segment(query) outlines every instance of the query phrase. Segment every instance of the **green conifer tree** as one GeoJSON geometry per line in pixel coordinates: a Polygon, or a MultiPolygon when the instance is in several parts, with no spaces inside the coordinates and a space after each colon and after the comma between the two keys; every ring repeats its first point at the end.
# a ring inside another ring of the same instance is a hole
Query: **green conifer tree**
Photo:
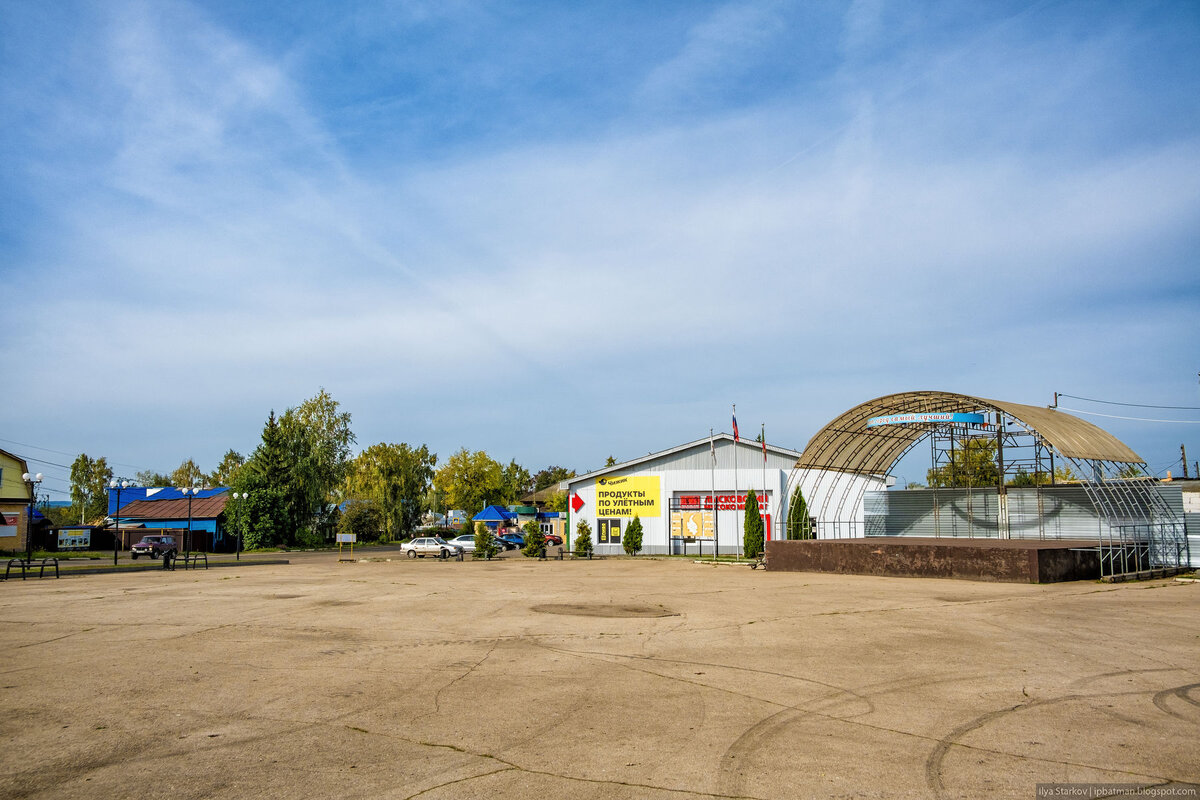
{"type": "Polygon", "coordinates": [[[291,477],[285,439],[273,410],[263,430],[262,440],[245,469],[239,472],[234,489],[249,493],[245,514],[237,520],[243,527],[243,540],[246,550],[286,545],[292,541],[294,528],[291,524],[288,500],[291,477]]]}
{"type": "Polygon", "coordinates": [[[524,555],[528,557],[535,557],[539,556],[540,552],[546,545],[546,540],[540,524],[537,520],[529,520],[523,527],[525,535],[525,546],[523,550],[524,555]]]}
{"type": "Polygon", "coordinates": [[[792,540],[812,538],[812,527],[806,501],[798,484],[789,503],[786,535],[788,539],[792,540]]]}
{"type": "Polygon", "coordinates": [[[499,547],[496,537],[485,523],[481,522],[472,523],[468,521],[463,528],[473,525],[475,545],[474,557],[490,559],[498,553],[499,547]]]}
{"type": "Polygon", "coordinates": [[[764,532],[763,521],[760,515],[757,497],[754,491],[750,489],[745,504],[744,541],[744,551],[747,558],[757,558],[763,553],[764,539],[764,532]]]}
{"type": "Polygon", "coordinates": [[[574,541],[573,546],[575,554],[582,557],[590,555],[593,550],[592,531],[588,522],[584,519],[580,519],[577,526],[577,535],[574,541]]]}
{"type": "Polygon", "coordinates": [[[635,555],[642,549],[643,533],[643,528],[639,516],[635,516],[634,520],[628,527],[622,539],[622,545],[627,555],[635,555]]]}

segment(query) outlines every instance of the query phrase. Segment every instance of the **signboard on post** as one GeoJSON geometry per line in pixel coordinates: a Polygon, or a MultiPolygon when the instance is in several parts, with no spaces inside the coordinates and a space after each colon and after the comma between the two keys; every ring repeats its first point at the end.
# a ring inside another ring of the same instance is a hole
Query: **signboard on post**
{"type": "Polygon", "coordinates": [[[356,541],[356,534],[352,533],[337,533],[336,538],[339,548],[339,562],[346,560],[353,561],[353,546],[356,541]],[[342,559],[342,546],[348,543],[350,546],[350,559],[342,559]]]}
{"type": "Polygon", "coordinates": [[[713,513],[709,511],[682,511],[671,513],[671,538],[696,539],[705,539],[709,540],[713,539],[714,526],[713,513]]]}

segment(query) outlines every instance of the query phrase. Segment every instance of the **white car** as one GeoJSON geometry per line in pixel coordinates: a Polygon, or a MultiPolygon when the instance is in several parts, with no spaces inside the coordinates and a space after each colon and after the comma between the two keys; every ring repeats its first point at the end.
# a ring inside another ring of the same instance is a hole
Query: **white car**
{"type": "Polygon", "coordinates": [[[475,538],[473,534],[464,534],[449,540],[450,544],[459,546],[466,552],[474,552],[475,548],[475,538]]]}
{"type": "Polygon", "coordinates": [[[453,555],[457,556],[463,554],[464,548],[457,544],[453,544],[440,537],[423,537],[414,539],[403,547],[409,558],[423,558],[427,555],[432,555],[445,559],[453,555]]]}

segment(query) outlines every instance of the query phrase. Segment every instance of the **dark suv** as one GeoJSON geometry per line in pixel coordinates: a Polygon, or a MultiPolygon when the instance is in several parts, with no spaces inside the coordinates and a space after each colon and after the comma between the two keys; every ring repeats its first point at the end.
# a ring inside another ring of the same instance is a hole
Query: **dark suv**
{"type": "Polygon", "coordinates": [[[156,535],[145,536],[137,543],[131,546],[131,559],[135,560],[141,555],[149,555],[152,559],[168,553],[173,557],[177,552],[176,542],[173,536],[156,535]]]}

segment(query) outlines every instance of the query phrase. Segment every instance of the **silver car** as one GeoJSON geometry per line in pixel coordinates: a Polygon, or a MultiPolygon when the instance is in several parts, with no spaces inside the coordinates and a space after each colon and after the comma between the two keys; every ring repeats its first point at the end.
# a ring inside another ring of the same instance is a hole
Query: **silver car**
{"type": "Polygon", "coordinates": [[[404,545],[404,549],[409,558],[423,558],[427,555],[431,555],[445,559],[451,556],[461,556],[465,549],[457,544],[453,544],[440,537],[422,537],[411,540],[408,544],[404,545]]]}
{"type": "Polygon", "coordinates": [[[475,548],[475,538],[473,534],[464,534],[449,540],[450,544],[459,546],[466,552],[474,552],[475,548]]]}

